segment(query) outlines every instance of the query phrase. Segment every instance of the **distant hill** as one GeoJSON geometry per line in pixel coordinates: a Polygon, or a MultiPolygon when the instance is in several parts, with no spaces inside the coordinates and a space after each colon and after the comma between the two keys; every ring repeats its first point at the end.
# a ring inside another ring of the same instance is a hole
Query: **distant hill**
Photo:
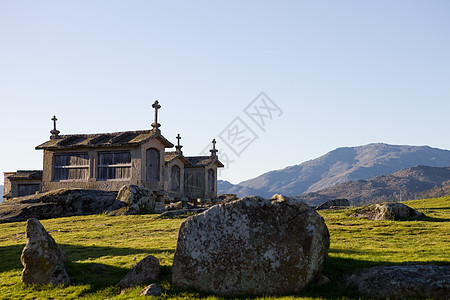
{"type": "Polygon", "coordinates": [[[241,197],[251,195],[259,195],[265,197],[269,197],[276,193],[291,196],[314,192],[333,186],[340,183],[362,179],[369,179],[381,175],[388,175],[403,169],[419,165],[423,165],[435,167],[445,167],[450,166],[450,151],[424,146],[390,145],[382,143],[375,143],[362,146],[338,148],[318,158],[279,170],[271,171],[249,180],[244,181],[236,185],[223,181],[218,183],[218,193],[234,193],[241,197]]]}
{"type": "Polygon", "coordinates": [[[0,202],[4,201],[3,200],[4,190],[4,186],[2,185],[0,185],[0,202]]]}
{"type": "Polygon", "coordinates": [[[351,204],[356,205],[396,200],[401,201],[427,197],[439,197],[449,195],[450,191],[450,167],[441,167],[415,166],[415,167],[404,169],[389,175],[383,175],[377,176],[368,180],[361,180],[346,182],[316,192],[303,194],[297,197],[311,205],[315,206],[319,205],[328,200],[339,198],[345,198],[350,200],[351,204]]]}

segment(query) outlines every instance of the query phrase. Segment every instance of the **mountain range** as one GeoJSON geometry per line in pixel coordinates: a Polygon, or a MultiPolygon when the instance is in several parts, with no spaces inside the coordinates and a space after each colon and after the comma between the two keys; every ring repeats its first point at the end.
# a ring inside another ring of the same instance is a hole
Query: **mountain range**
{"type": "Polygon", "coordinates": [[[390,175],[383,175],[377,176],[368,180],[361,180],[351,181],[335,185],[317,192],[305,193],[296,197],[313,206],[317,206],[329,200],[341,198],[345,198],[349,200],[351,204],[356,205],[375,203],[397,200],[399,201],[419,198],[438,197],[450,194],[450,167],[440,167],[416,166],[401,170],[390,175]]]}
{"type": "Polygon", "coordinates": [[[218,181],[218,192],[223,194],[230,193],[235,194],[239,197],[254,195],[270,197],[274,194],[281,194],[289,196],[295,196],[306,193],[313,193],[345,182],[359,180],[366,180],[381,175],[388,175],[404,169],[419,165],[435,167],[450,167],[450,151],[426,146],[391,145],[382,143],[375,143],[362,146],[338,148],[326,154],[315,159],[281,169],[268,172],[235,185],[225,181],[218,181]]]}

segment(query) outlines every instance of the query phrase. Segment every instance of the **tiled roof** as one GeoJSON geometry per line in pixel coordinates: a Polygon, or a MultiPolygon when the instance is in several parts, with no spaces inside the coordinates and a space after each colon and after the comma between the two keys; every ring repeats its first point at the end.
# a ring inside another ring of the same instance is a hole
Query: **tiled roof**
{"type": "Polygon", "coordinates": [[[131,131],[110,133],[88,134],[58,135],[58,138],[48,140],[48,141],[36,147],[37,150],[44,149],[54,150],[59,149],[84,148],[107,147],[130,146],[139,145],[147,142],[152,139],[159,139],[165,146],[167,148],[173,147],[173,144],[163,137],[160,133],[153,130],[142,130],[140,131],[131,131]]]}
{"type": "Polygon", "coordinates": [[[12,174],[8,176],[7,176],[10,180],[13,179],[42,179],[42,175],[43,171],[41,170],[19,170],[16,172],[12,172],[12,174]]]}
{"type": "Polygon", "coordinates": [[[186,167],[193,167],[208,166],[216,162],[218,163],[218,167],[224,167],[224,166],[218,159],[218,157],[208,156],[194,156],[190,157],[186,157],[186,158],[190,163],[191,165],[186,167]]]}

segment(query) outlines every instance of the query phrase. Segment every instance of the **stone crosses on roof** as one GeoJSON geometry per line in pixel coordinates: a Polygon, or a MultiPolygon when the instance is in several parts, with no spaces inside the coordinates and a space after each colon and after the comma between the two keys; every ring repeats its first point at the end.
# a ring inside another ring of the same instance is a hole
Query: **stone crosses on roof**
{"type": "Polygon", "coordinates": [[[160,129],[158,128],[162,125],[159,124],[157,118],[158,120],[158,109],[162,108],[161,107],[161,104],[160,106],[158,100],[154,100],[156,101],[152,104],[152,106],[155,110],[155,118],[154,123],[151,124],[154,129],[160,129]]]}
{"type": "Polygon", "coordinates": [[[51,135],[50,139],[54,139],[58,138],[58,133],[59,135],[60,131],[56,129],[56,121],[58,120],[55,115],[54,115],[52,119],[51,119],[53,122],[53,130],[52,130],[49,132],[53,135],[51,135]]]}
{"type": "Polygon", "coordinates": [[[213,148],[211,151],[210,149],[211,155],[212,156],[214,157],[218,155],[217,154],[218,150],[215,148],[216,142],[215,138],[212,140],[213,148]]]}
{"type": "Polygon", "coordinates": [[[179,133],[176,138],[177,140],[177,146],[174,148],[176,148],[176,152],[181,153],[181,148],[184,146],[180,145],[180,143],[181,137],[179,133]]]}

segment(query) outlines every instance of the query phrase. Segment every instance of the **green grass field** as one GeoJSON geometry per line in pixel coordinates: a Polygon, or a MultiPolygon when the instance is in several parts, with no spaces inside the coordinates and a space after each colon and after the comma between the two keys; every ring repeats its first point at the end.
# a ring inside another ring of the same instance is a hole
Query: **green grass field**
{"type": "MultiPolygon", "coordinates": [[[[139,261],[149,254],[156,256],[160,261],[162,268],[160,283],[165,291],[161,298],[215,298],[215,297],[193,292],[178,291],[172,288],[170,282],[170,269],[175,251],[178,229],[184,218],[172,219],[160,219],[155,215],[123,216],[117,217],[96,215],[43,220],[41,223],[68,255],[67,269],[73,285],[66,287],[38,286],[25,286],[20,283],[21,265],[20,256],[25,243],[25,222],[0,224],[0,299],[126,299],[139,298],[138,293],[144,286],[137,287],[122,294],[115,284],[139,261]]],[[[341,278],[344,273],[360,268],[409,262],[448,264],[450,260],[450,197],[410,201],[406,204],[426,214],[427,217],[419,221],[373,221],[349,217],[346,210],[320,211],[330,231],[331,245],[329,255],[323,272],[332,280],[329,284],[319,287],[312,285],[300,295],[292,295],[301,298],[318,298],[339,299],[354,298],[359,296],[354,290],[344,287],[341,278]]]]}

